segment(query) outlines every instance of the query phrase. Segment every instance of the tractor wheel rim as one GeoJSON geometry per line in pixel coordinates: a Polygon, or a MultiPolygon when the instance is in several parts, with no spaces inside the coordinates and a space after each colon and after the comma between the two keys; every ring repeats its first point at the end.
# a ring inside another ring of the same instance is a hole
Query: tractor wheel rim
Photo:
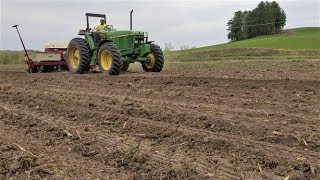
{"type": "Polygon", "coordinates": [[[80,63],[80,53],[77,48],[73,48],[70,52],[69,59],[70,64],[73,69],[75,69],[79,67],[80,63]]]}
{"type": "Polygon", "coordinates": [[[107,50],[105,50],[101,53],[100,60],[100,64],[103,69],[104,70],[106,71],[110,69],[112,65],[112,57],[111,53],[107,50]]]}
{"type": "Polygon", "coordinates": [[[145,63],[146,67],[151,69],[152,68],[154,67],[156,60],[155,55],[152,53],[151,52],[148,56],[149,59],[149,63],[145,63]]]}

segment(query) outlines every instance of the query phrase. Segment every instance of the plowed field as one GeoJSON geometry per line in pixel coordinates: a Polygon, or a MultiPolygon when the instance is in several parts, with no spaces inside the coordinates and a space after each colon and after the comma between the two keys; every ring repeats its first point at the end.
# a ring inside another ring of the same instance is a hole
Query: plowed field
{"type": "Polygon", "coordinates": [[[286,179],[320,179],[320,61],[316,60],[300,61],[236,61],[205,63],[167,63],[164,71],[160,73],[147,73],[134,69],[118,76],[109,76],[98,73],[79,75],[66,72],[29,74],[22,69],[1,67],[0,76],[0,179],[143,179],[228,179],[232,180],[249,179],[286,179]]]}

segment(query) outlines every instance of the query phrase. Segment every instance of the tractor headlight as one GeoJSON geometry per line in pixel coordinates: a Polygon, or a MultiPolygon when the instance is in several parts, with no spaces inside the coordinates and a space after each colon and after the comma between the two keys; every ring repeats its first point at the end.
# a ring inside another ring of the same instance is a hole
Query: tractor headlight
{"type": "Polygon", "coordinates": [[[144,40],[135,40],[135,44],[143,44],[144,42],[144,40]]]}

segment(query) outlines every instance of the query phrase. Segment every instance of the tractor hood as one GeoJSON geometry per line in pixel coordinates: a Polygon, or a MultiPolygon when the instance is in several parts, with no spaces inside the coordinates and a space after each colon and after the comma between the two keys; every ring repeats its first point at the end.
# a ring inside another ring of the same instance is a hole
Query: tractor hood
{"type": "Polygon", "coordinates": [[[125,30],[121,30],[119,31],[110,31],[108,34],[108,36],[114,38],[119,37],[132,36],[136,35],[137,37],[137,35],[144,36],[144,32],[142,31],[135,31],[125,30]]]}

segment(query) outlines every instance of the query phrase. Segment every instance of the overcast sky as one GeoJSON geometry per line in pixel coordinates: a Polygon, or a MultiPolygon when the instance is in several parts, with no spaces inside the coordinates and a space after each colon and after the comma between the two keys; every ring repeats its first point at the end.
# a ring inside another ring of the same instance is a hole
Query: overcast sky
{"type": "MultiPolygon", "coordinates": [[[[16,50],[22,48],[16,33],[11,25],[18,24],[27,48],[42,50],[45,44],[49,42],[69,42],[72,38],[77,36],[78,30],[85,27],[85,12],[99,13],[103,13],[107,15],[107,24],[113,24],[116,29],[121,30],[129,29],[129,11],[134,8],[134,29],[149,32],[149,37],[163,47],[165,42],[171,42],[178,50],[180,46],[186,45],[189,46],[204,46],[227,42],[227,34],[226,25],[227,21],[233,17],[233,13],[238,10],[250,10],[256,7],[260,0],[0,0],[1,18],[1,26],[0,49],[7,49],[16,50]]],[[[287,14],[287,28],[306,27],[320,27],[320,0],[279,0],[277,1],[287,14]]],[[[92,22],[96,27],[98,20],[92,22]]]]}

